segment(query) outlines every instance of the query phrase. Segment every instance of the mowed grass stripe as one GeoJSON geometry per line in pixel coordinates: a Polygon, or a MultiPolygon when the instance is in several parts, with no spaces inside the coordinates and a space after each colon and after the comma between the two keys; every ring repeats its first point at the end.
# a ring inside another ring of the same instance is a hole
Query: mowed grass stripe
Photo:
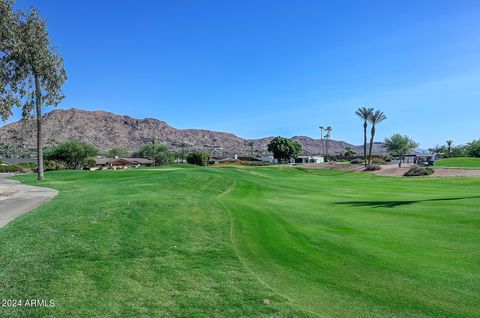
{"type": "MultiPolygon", "coordinates": [[[[21,317],[35,314],[41,317],[87,317],[100,316],[143,317],[181,316],[185,317],[270,316],[279,313],[291,315],[308,316],[262,285],[245,269],[236,256],[230,241],[228,216],[215,197],[230,185],[232,180],[210,170],[185,169],[180,171],[161,172],[153,171],[58,172],[49,174],[44,185],[60,188],[59,198],[26,215],[0,231],[0,238],[4,243],[0,248],[0,293],[3,298],[43,297],[57,300],[55,309],[9,308],[1,312],[8,316],[21,317]],[[265,298],[272,299],[272,305],[266,306],[260,303],[265,298]]],[[[24,176],[23,179],[34,183],[32,176],[24,176]]]]}
{"type": "MultiPolygon", "coordinates": [[[[2,297],[43,297],[57,299],[55,309],[35,309],[17,308],[4,311],[8,316],[19,317],[34,313],[43,317],[86,316],[91,315],[133,317],[151,316],[246,317],[271,316],[377,317],[394,316],[404,317],[479,316],[480,214],[480,179],[468,178],[446,179],[419,179],[385,178],[367,174],[335,171],[248,167],[211,169],[197,168],[159,171],[146,170],[49,173],[43,184],[61,190],[59,196],[35,211],[19,218],[0,231],[0,293],[2,297]],[[260,304],[263,298],[270,299],[270,305],[260,304]]],[[[20,177],[23,181],[35,184],[34,175],[20,177]]]]}
{"type": "MultiPolygon", "coordinates": [[[[264,184],[264,178],[239,183],[228,203],[233,211],[238,211],[239,245],[254,270],[261,273],[270,285],[295,299],[314,312],[321,312],[329,316],[380,316],[401,314],[408,316],[473,316],[477,315],[474,303],[478,300],[478,271],[474,268],[479,265],[478,179],[468,195],[463,186],[461,191],[451,190],[452,181],[425,180],[402,180],[357,174],[343,175],[343,181],[335,172],[307,172],[296,181],[296,177],[280,178],[274,183],[264,184]],[[295,183],[300,191],[296,193],[289,191],[295,183]]],[[[457,186],[464,182],[456,179],[457,186]]],[[[466,185],[473,182],[465,179],[466,185]]]]}

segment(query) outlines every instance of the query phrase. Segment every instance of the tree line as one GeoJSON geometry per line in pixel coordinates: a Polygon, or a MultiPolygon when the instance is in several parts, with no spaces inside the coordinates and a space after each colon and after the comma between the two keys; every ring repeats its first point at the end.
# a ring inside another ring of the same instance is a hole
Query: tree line
{"type": "Polygon", "coordinates": [[[430,152],[441,155],[446,158],[457,157],[480,157],[480,139],[476,140],[473,140],[467,144],[455,146],[453,140],[446,140],[445,145],[438,145],[434,147],[428,149],[430,152]]]}
{"type": "Polygon", "coordinates": [[[178,162],[186,162],[192,164],[206,166],[211,158],[208,152],[196,151],[187,152],[183,147],[181,151],[171,151],[166,145],[160,144],[156,144],[152,142],[141,146],[139,150],[130,154],[124,149],[119,147],[115,147],[105,152],[101,152],[92,145],[82,141],[76,140],[69,140],[44,149],[45,158],[49,163],[50,167],[54,163],[58,163],[62,164],[69,169],[79,169],[87,167],[95,167],[95,162],[94,157],[101,156],[111,158],[120,157],[143,158],[152,160],[154,166],[166,165],[178,162]]]}

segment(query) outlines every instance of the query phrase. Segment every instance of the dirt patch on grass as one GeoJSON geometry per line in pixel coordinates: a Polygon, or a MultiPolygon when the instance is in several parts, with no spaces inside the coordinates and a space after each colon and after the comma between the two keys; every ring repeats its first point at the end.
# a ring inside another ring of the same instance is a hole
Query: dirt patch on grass
{"type": "MultiPolygon", "coordinates": [[[[431,175],[423,177],[480,177],[480,169],[443,168],[433,167],[433,168],[436,171],[431,175]]],[[[292,165],[295,167],[300,167],[310,169],[330,169],[339,170],[360,171],[364,171],[365,167],[363,165],[349,164],[304,164],[292,165]]],[[[401,177],[411,168],[412,164],[402,164],[402,167],[398,167],[398,164],[392,164],[390,165],[381,165],[381,170],[366,172],[384,176],[388,176],[401,177]]]]}
{"type": "MultiPolygon", "coordinates": [[[[449,168],[439,168],[433,167],[435,172],[431,175],[423,177],[480,177],[480,170],[469,169],[449,168]]],[[[410,166],[402,167],[398,167],[398,165],[382,165],[380,170],[371,172],[378,175],[387,176],[393,176],[400,177],[404,175],[410,168],[410,166]]]]}

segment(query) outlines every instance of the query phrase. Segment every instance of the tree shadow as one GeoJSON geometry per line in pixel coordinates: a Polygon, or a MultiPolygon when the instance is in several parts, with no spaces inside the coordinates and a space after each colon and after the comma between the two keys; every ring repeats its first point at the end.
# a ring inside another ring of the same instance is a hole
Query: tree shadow
{"type": "Polygon", "coordinates": [[[480,198],[480,196],[469,196],[467,197],[440,198],[431,199],[417,200],[393,201],[355,201],[337,202],[334,204],[347,205],[361,207],[371,207],[378,208],[385,207],[390,208],[424,202],[447,201],[452,201],[456,200],[469,199],[480,198]]]}

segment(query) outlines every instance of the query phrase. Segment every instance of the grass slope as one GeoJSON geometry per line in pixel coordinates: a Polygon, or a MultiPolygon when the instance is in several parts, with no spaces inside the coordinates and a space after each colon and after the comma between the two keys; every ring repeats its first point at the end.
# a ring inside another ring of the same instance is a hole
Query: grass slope
{"type": "Polygon", "coordinates": [[[435,166],[451,167],[470,168],[480,168],[480,158],[468,157],[457,157],[453,158],[448,158],[442,159],[435,161],[435,166]]]}
{"type": "MultiPolygon", "coordinates": [[[[61,190],[57,197],[34,212],[24,215],[0,230],[0,295],[2,299],[35,298],[56,299],[55,308],[2,308],[2,317],[71,317],[100,316],[137,317],[166,316],[199,317],[275,316],[380,317],[389,316],[432,317],[449,316],[478,317],[480,296],[480,179],[431,179],[409,180],[335,171],[265,168],[231,168],[211,169],[192,169],[137,171],[60,172],[48,173],[45,185],[61,190]],[[271,305],[260,304],[263,298],[270,299],[271,305]]],[[[34,175],[20,177],[22,181],[35,184],[34,175]]]]}

